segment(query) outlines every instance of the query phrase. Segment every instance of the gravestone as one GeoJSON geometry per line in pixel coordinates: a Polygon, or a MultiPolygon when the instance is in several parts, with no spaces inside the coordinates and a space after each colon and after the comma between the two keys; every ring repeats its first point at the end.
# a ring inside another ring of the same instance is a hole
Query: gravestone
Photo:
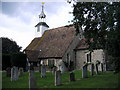
{"type": "Polygon", "coordinates": [[[15,81],[18,80],[18,68],[14,66],[11,70],[11,81],[15,81]]]}
{"type": "Polygon", "coordinates": [[[44,77],[46,77],[46,67],[47,66],[43,65],[41,67],[41,78],[44,77]]]}
{"type": "Polygon", "coordinates": [[[41,72],[41,65],[39,63],[38,66],[39,72],[41,72]]]}
{"type": "Polygon", "coordinates": [[[75,81],[75,76],[73,72],[71,72],[69,76],[70,81],[75,81]]]}
{"type": "Polygon", "coordinates": [[[84,65],[82,68],[82,78],[87,78],[87,65],[84,65]]]}
{"type": "Polygon", "coordinates": [[[53,74],[54,76],[57,69],[57,67],[53,67],[53,74]]]}
{"type": "Polygon", "coordinates": [[[6,75],[7,77],[11,77],[11,68],[9,66],[6,70],[6,75]]]}
{"type": "Polygon", "coordinates": [[[30,70],[29,73],[29,86],[30,90],[32,88],[37,88],[36,79],[34,75],[34,71],[32,70],[30,70]]]}
{"type": "Polygon", "coordinates": [[[103,63],[101,63],[101,70],[103,73],[103,63]]]}
{"type": "Polygon", "coordinates": [[[62,82],[61,77],[61,71],[56,71],[55,74],[55,86],[60,86],[61,84],[61,80],[62,82]]]}
{"type": "Polygon", "coordinates": [[[30,70],[34,71],[34,66],[32,62],[30,65],[29,71],[30,70]]]}
{"type": "Polygon", "coordinates": [[[19,76],[22,76],[23,74],[23,68],[19,68],[19,76]]]}
{"type": "Polygon", "coordinates": [[[91,64],[91,74],[93,77],[94,73],[94,64],[91,64]]]}
{"type": "Polygon", "coordinates": [[[61,67],[61,73],[64,73],[64,68],[62,64],[61,67]]]}
{"type": "Polygon", "coordinates": [[[96,66],[96,74],[98,75],[99,74],[98,71],[98,64],[94,65],[96,66]]]}

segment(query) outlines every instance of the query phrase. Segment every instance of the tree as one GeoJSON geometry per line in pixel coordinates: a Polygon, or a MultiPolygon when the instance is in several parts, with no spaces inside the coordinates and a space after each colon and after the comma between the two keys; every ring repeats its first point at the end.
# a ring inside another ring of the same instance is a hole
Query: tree
{"type": "Polygon", "coordinates": [[[27,57],[26,54],[25,54],[21,52],[19,53],[15,53],[11,55],[11,66],[23,67],[25,71],[27,61],[27,57]]]}
{"type": "Polygon", "coordinates": [[[21,47],[17,45],[17,43],[15,41],[11,40],[8,38],[1,37],[2,41],[2,53],[6,54],[10,54],[20,52],[21,48],[21,47]]]}
{"type": "Polygon", "coordinates": [[[86,39],[86,42],[89,46],[89,50],[91,51],[95,49],[101,48],[108,51],[108,54],[112,56],[113,58],[113,60],[112,60],[115,66],[115,71],[118,72],[120,71],[120,57],[119,53],[120,49],[120,15],[120,3],[118,2],[106,2],[102,3],[94,2],[75,2],[77,3],[73,5],[74,9],[73,12],[74,18],[73,22],[74,22],[76,28],[76,32],[79,33],[79,27],[83,27],[82,28],[84,31],[84,33],[83,33],[86,39]]]}
{"type": "Polygon", "coordinates": [[[15,41],[11,40],[8,38],[1,37],[0,39],[2,39],[2,69],[5,70],[6,70],[7,67],[11,67],[12,66],[11,61],[11,54],[20,52],[21,47],[17,45],[15,41]]]}

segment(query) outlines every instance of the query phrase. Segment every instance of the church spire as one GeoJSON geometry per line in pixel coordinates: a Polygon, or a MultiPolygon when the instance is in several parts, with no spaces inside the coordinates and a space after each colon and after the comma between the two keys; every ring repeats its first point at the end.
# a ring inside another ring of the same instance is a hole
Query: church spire
{"type": "Polygon", "coordinates": [[[46,16],[44,12],[44,2],[42,2],[42,10],[40,15],[39,16],[40,21],[43,22],[45,21],[43,20],[47,17],[46,16]]]}
{"type": "Polygon", "coordinates": [[[42,10],[39,16],[39,23],[34,27],[36,27],[35,36],[37,37],[41,37],[43,34],[49,27],[44,20],[46,17],[46,15],[44,13],[44,2],[42,2],[42,10]]]}

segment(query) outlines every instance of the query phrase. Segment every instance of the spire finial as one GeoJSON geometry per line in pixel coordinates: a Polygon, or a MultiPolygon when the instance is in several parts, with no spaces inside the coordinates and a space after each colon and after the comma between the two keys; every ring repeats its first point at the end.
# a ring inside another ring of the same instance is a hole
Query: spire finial
{"type": "Polygon", "coordinates": [[[45,12],[43,11],[44,7],[44,2],[42,2],[42,12],[45,12]]]}
{"type": "Polygon", "coordinates": [[[39,16],[40,19],[44,19],[46,16],[44,13],[44,2],[42,2],[42,10],[40,15],[39,16]]]}
{"type": "Polygon", "coordinates": [[[42,6],[44,3],[45,2],[42,2],[42,6]]]}

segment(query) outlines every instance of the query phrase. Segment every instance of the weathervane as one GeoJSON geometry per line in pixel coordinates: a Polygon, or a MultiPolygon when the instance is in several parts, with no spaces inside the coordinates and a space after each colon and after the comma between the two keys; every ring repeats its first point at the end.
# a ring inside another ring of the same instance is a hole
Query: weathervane
{"type": "Polygon", "coordinates": [[[44,2],[41,3],[44,4],[44,2]]]}
{"type": "Polygon", "coordinates": [[[42,10],[40,16],[39,14],[39,18],[42,20],[40,21],[44,21],[44,20],[46,16],[44,13],[44,2],[42,2],[42,10]]]}

